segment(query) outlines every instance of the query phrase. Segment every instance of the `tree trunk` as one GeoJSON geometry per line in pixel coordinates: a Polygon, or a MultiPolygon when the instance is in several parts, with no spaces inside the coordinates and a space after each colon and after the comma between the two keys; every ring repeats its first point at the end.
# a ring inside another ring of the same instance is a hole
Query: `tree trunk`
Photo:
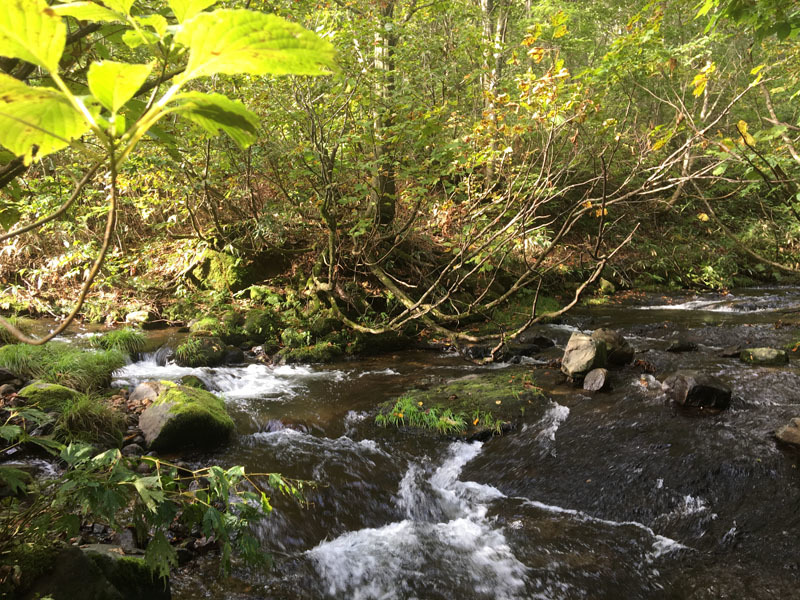
{"type": "Polygon", "coordinates": [[[373,113],[375,148],[374,152],[376,165],[372,183],[372,190],[376,216],[376,222],[379,227],[386,227],[393,222],[396,211],[396,175],[393,149],[387,139],[387,130],[392,126],[391,103],[394,89],[395,79],[393,54],[397,43],[397,36],[393,28],[393,19],[396,0],[384,0],[379,8],[380,20],[378,28],[375,33],[374,62],[377,79],[376,88],[376,107],[373,113]]]}

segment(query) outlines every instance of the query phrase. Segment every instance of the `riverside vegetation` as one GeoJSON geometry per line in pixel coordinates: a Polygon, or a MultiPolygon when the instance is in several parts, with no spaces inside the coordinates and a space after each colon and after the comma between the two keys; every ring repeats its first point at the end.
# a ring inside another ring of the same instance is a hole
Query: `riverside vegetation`
{"type": "MultiPolygon", "coordinates": [[[[534,324],[556,319],[583,300],[602,305],[615,290],[664,286],[724,290],[736,284],[796,281],[800,221],[798,80],[800,16],[796,3],[781,0],[594,3],[484,1],[284,2],[156,0],[59,1],[7,0],[0,9],[0,304],[0,373],[15,390],[2,405],[4,451],[34,447],[58,457],[65,470],[54,479],[34,477],[15,467],[0,467],[4,496],[0,553],[7,564],[31,564],[24,556],[55,551],[44,542],[69,540],[83,521],[101,521],[117,529],[133,524],[147,543],[146,566],[161,577],[177,562],[177,548],[165,541],[175,519],[218,540],[227,565],[234,547],[250,559],[262,559],[248,527],[269,510],[268,488],[298,497],[302,483],[235,467],[190,470],[154,457],[124,455],[118,449],[128,430],[125,416],[112,407],[132,403],[108,390],[113,371],[145,349],[141,329],[185,324],[189,335],[174,351],[177,363],[194,367],[225,364],[250,353],[253,361],[284,363],[325,362],[416,345],[457,348],[475,362],[489,362],[519,355],[520,336],[534,324]],[[54,341],[73,322],[138,325],[91,338],[92,349],[54,341]],[[25,317],[58,316],[58,326],[38,337],[25,317]]],[[[376,418],[381,425],[431,428],[447,435],[482,436],[510,428],[538,391],[533,381],[465,380],[452,388],[410,392],[384,405],[376,418]]],[[[0,572],[3,584],[22,589],[38,574],[12,568],[0,572]]],[[[135,407],[140,412],[163,401],[156,396],[135,407]]]]}

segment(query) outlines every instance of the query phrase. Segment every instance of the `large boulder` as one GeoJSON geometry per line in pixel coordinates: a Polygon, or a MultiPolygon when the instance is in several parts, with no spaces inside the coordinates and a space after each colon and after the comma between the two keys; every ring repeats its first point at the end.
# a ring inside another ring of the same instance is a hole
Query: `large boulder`
{"type": "Polygon", "coordinates": [[[634,350],[621,334],[615,330],[602,328],[592,332],[591,338],[596,341],[601,341],[605,343],[607,355],[607,361],[609,365],[618,366],[623,366],[633,361],[634,355],[634,350]]]}
{"type": "Polygon", "coordinates": [[[211,336],[190,336],[180,345],[176,348],[175,355],[175,360],[178,365],[192,368],[217,366],[224,362],[226,354],[226,346],[220,338],[211,336]]]}
{"type": "Polygon", "coordinates": [[[562,361],[561,371],[573,380],[581,380],[592,369],[605,367],[606,363],[606,346],[604,341],[592,339],[589,335],[576,332],[571,336],[565,349],[562,361]]]}
{"type": "Polygon", "coordinates": [[[721,410],[729,406],[731,399],[731,389],[718,379],[713,376],[693,371],[679,371],[667,377],[662,384],[662,389],[673,402],[684,407],[721,410]]]}
{"type": "Polygon", "coordinates": [[[134,556],[126,556],[122,547],[104,544],[92,544],[82,549],[89,560],[96,565],[106,578],[120,593],[124,600],[170,600],[171,594],[169,580],[157,577],[142,557],[134,556]]]}
{"type": "Polygon", "coordinates": [[[800,448],[800,418],[793,418],[790,423],[782,427],[775,431],[775,437],[780,441],[784,443],[793,445],[800,448]]]}
{"type": "Polygon", "coordinates": [[[166,381],[159,382],[147,382],[148,387],[157,386],[158,393],[153,402],[140,414],[139,425],[147,444],[151,449],[159,451],[173,451],[188,447],[210,448],[225,442],[235,430],[234,423],[228,414],[222,399],[207,391],[166,381]]]}
{"type": "Polygon", "coordinates": [[[70,388],[57,384],[35,381],[21,389],[18,393],[18,397],[22,398],[27,404],[37,404],[40,409],[45,411],[56,410],[61,410],[67,404],[77,400],[82,396],[80,393],[70,388]]]}
{"type": "Polygon", "coordinates": [[[742,350],[739,358],[744,362],[751,364],[765,366],[780,366],[788,364],[789,360],[787,353],[783,350],[764,347],[759,348],[753,348],[742,350]]]}

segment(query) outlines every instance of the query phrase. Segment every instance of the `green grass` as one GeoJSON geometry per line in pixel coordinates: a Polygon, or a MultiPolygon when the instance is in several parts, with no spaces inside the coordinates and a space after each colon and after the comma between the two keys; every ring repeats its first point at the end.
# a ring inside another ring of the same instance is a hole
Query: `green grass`
{"type": "Polygon", "coordinates": [[[126,420],[123,414],[105,404],[101,399],[85,395],[81,395],[66,402],[56,420],[53,434],[56,439],[65,443],[78,442],[84,442],[106,446],[117,447],[121,445],[126,425],[126,420]]]}
{"type": "Polygon", "coordinates": [[[92,346],[105,350],[117,350],[133,357],[144,349],[146,340],[144,334],[139,330],[131,328],[122,329],[111,331],[91,339],[92,346]]]}
{"type": "Polygon", "coordinates": [[[501,432],[504,421],[497,419],[487,412],[476,410],[469,418],[465,413],[455,412],[451,409],[441,409],[434,407],[425,407],[424,403],[408,396],[400,397],[386,415],[382,413],[376,416],[375,423],[381,426],[393,425],[399,427],[406,426],[433,430],[445,435],[464,434],[469,426],[478,428],[491,430],[498,434],[501,432]]]}
{"type": "MultiPolygon", "coordinates": [[[[31,334],[30,322],[25,319],[13,316],[10,316],[5,319],[27,336],[31,334]]],[[[17,339],[7,330],[3,327],[0,326],[0,346],[7,344],[13,344],[17,343],[17,339]]]]}
{"type": "Polygon", "coordinates": [[[51,342],[43,346],[33,346],[21,344],[7,345],[0,348],[0,366],[25,379],[31,380],[36,379],[47,382],[60,384],[84,392],[99,390],[110,385],[113,372],[125,365],[126,359],[123,353],[118,350],[102,350],[94,351],[73,347],[68,344],[51,342]]]}

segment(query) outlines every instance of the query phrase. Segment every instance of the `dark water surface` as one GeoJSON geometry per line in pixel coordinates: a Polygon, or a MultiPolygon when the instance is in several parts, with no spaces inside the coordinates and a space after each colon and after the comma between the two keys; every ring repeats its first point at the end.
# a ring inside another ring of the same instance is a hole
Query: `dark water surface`
{"type": "Polygon", "coordinates": [[[800,370],[796,360],[781,368],[754,367],[717,355],[718,349],[736,344],[780,347],[799,336],[800,289],[769,289],[698,298],[645,298],[619,305],[582,309],[558,325],[540,329],[562,348],[572,331],[608,327],[619,329],[660,376],[682,367],[713,373],[733,388],[732,408],[718,415],[691,416],[673,412],[658,385],[633,368],[613,373],[613,391],[594,395],[566,386],[552,369],[531,364],[532,375],[547,393],[541,408],[518,431],[482,444],[443,439],[373,426],[375,406],[411,387],[433,384],[494,367],[477,367],[453,355],[413,352],[322,367],[252,365],[214,369],[190,369],[156,365],[152,356],[119,372],[117,385],[195,373],[225,397],[238,426],[239,437],[224,452],[205,458],[224,465],[241,464],[254,471],[271,471],[318,482],[306,510],[276,496],[276,511],[258,527],[259,538],[276,559],[272,570],[237,567],[231,578],[219,579],[213,556],[191,565],[172,577],[173,593],[177,599],[344,598],[364,599],[539,598],[797,598],[800,593],[800,454],[777,446],[771,433],[800,413],[800,370]],[[698,344],[698,351],[676,354],[665,351],[677,336],[698,344]]]}

